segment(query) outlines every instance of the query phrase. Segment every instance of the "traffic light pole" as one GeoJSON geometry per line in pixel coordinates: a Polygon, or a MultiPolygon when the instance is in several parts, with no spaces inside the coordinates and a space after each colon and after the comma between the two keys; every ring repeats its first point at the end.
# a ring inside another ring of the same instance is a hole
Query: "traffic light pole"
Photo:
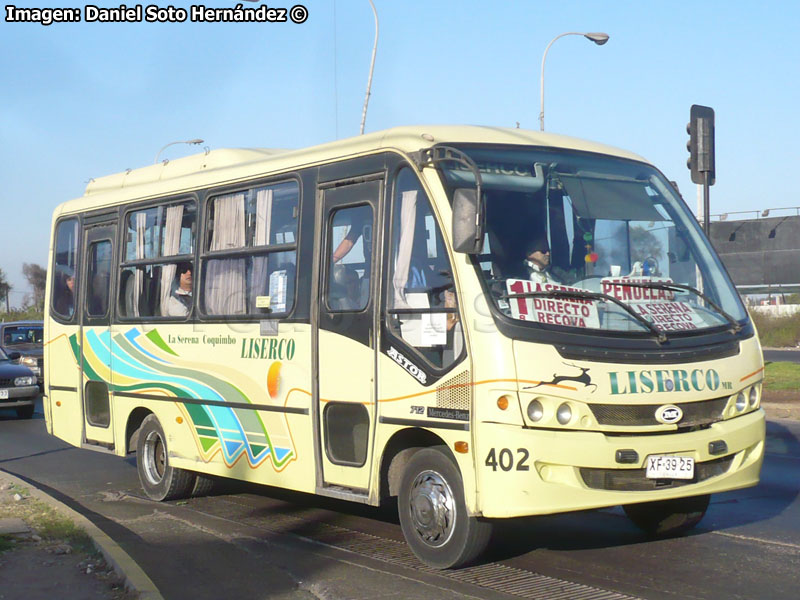
{"type": "MultiPolygon", "coordinates": [[[[691,172],[691,178],[693,183],[703,186],[703,229],[706,236],[710,238],[710,186],[715,183],[714,112],[712,108],[699,105],[692,105],[690,111],[690,121],[686,128],[690,136],[687,146],[690,156],[687,165],[691,172]]],[[[698,210],[699,206],[699,190],[698,192],[698,210]]]]}
{"type": "Polygon", "coordinates": [[[706,171],[703,174],[703,213],[704,217],[703,224],[704,233],[710,240],[710,196],[709,173],[710,172],[706,171]]]}

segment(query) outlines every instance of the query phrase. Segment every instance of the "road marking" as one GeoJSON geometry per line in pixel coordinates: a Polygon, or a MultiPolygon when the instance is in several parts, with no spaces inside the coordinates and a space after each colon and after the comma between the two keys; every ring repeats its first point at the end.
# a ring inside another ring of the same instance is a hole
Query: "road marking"
{"type": "Polygon", "coordinates": [[[743,535],[717,531],[711,531],[712,534],[723,536],[745,541],[749,541],[795,549],[800,550],[800,544],[789,543],[787,542],[782,542],[749,536],[745,536],[743,535]]]}

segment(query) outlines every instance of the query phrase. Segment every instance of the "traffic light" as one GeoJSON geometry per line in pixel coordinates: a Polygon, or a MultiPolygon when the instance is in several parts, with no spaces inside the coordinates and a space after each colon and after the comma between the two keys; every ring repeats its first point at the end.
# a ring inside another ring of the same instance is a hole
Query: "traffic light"
{"type": "Polygon", "coordinates": [[[691,172],[691,179],[695,184],[706,184],[704,173],[708,173],[707,185],[713,185],[715,181],[714,120],[714,112],[712,108],[693,104],[690,111],[690,121],[686,128],[690,136],[687,146],[690,156],[686,163],[691,172]]]}

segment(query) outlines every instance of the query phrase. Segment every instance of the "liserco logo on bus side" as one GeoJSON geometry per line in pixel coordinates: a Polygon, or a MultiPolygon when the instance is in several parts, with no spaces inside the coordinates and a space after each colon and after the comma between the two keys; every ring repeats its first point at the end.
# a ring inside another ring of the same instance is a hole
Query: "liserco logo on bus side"
{"type": "Polygon", "coordinates": [[[680,407],[673,405],[664,405],[655,410],[655,419],[661,423],[668,424],[673,424],[679,422],[683,416],[683,412],[680,407]]]}

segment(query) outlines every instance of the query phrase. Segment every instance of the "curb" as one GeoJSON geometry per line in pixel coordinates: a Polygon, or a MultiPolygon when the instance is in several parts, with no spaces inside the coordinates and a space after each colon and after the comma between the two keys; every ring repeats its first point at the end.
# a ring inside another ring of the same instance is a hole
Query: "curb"
{"type": "Polygon", "coordinates": [[[89,535],[98,551],[102,554],[107,563],[113,567],[114,571],[124,582],[125,588],[139,594],[139,600],[165,600],[152,581],[132,558],[115,542],[104,532],[87,518],[37,488],[29,482],[0,469],[0,479],[8,479],[14,484],[29,489],[31,496],[49,505],[71,519],[89,535]]]}

